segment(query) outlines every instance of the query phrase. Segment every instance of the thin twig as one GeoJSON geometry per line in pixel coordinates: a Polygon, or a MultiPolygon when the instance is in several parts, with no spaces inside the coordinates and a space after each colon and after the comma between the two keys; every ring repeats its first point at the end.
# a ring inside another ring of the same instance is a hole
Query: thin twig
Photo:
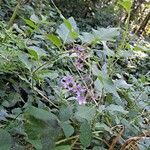
{"type": "Polygon", "coordinates": [[[62,143],[66,142],[73,139],[79,138],[79,135],[75,135],[77,136],[73,136],[62,140],[56,142],[55,144],[58,145],[62,143]]]}
{"type": "Polygon", "coordinates": [[[36,88],[33,89],[41,96],[55,107],[58,108],[58,106],[54,104],[50,99],[49,101],[49,98],[44,95],[41,91],[36,88]]]}
{"type": "Polygon", "coordinates": [[[79,137],[77,137],[71,145],[71,148],[73,148],[77,141],[78,141],[79,137]]]}
{"type": "Polygon", "coordinates": [[[109,147],[111,146],[105,141],[106,140],[99,138],[101,137],[94,136],[94,138],[99,140],[103,142],[109,147]]]}
{"type": "Polygon", "coordinates": [[[121,150],[125,150],[127,146],[133,142],[136,142],[140,140],[144,140],[145,138],[150,137],[150,132],[148,132],[140,136],[132,137],[126,140],[124,144],[122,145],[121,150]]]}
{"type": "Polygon", "coordinates": [[[114,150],[114,148],[117,142],[120,138],[124,131],[124,126],[120,126],[123,127],[118,134],[113,140],[109,148],[109,150],[114,150]]]}

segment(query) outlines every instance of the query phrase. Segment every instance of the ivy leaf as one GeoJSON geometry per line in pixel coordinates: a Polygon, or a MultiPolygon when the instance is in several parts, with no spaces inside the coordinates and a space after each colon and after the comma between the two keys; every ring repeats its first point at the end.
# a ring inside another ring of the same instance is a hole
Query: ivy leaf
{"type": "Polygon", "coordinates": [[[90,145],[92,136],[91,128],[87,121],[86,121],[82,123],[80,127],[80,140],[81,144],[85,147],[88,147],[90,145]]]}
{"type": "Polygon", "coordinates": [[[5,130],[4,129],[0,129],[0,150],[10,150],[11,146],[11,137],[9,133],[5,130]]]}
{"type": "Polygon", "coordinates": [[[59,48],[62,46],[62,43],[58,36],[57,36],[53,34],[49,34],[48,36],[47,34],[47,38],[55,45],[59,48]]]}

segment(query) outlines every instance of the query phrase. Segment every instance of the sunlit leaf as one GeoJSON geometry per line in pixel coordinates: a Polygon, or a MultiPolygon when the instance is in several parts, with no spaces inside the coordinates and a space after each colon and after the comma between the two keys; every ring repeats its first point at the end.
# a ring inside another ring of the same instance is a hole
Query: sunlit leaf
{"type": "Polygon", "coordinates": [[[55,45],[59,48],[62,46],[62,43],[58,36],[57,36],[53,34],[49,34],[48,36],[47,34],[47,38],[55,45]]]}
{"type": "Polygon", "coordinates": [[[34,29],[38,29],[38,27],[37,24],[36,26],[34,22],[28,19],[24,19],[25,23],[34,29]]]}
{"type": "Polygon", "coordinates": [[[35,46],[30,46],[29,45],[28,50],[31,55],[32,56],[36,59],[34,60],[37,60],[43,56],[46,56],[47,55],[46,51],[39,47],[35,46]]]}
{"type": "Polygon", "coordinates": [[[126,11],[129,12],[131,11],[132,1],[133,0],[123,0],[118,3],[122,6],[123,6],[126,11]]]}

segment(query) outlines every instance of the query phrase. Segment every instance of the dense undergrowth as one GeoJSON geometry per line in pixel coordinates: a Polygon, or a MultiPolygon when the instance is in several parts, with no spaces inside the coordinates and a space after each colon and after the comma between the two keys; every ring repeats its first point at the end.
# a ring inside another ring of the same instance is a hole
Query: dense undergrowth
{"type": "MultiPolygon", "coordinates": [[[[53,2],[50,8],[45,1],[41,5],[41,10],[35,7],[35,11],[30,17],[29,12],[34,8],[30,7],[10,28],[8,28],[7,18],[1,20],[0,25],[0,122],[0,150],[35,150],[69,150],[74,149],[111,150],[148,150],[150,147],[150,134],[149,130],[150,122],[150,104],[149,100],[150,86],[150,63],[149,59],[150,51],[150,42],[129,32],[129,17],[127,19],[123,28],[115,27],[102,28],[98,27],[94,29],[90,28],[87,33],[84,29],[80,28],[73,17],[65,18],[53,2]],[[45,15],[49,10],[52,16],[45,15]]],[[[121,1],[117,4],[121,9],[126,11],[129,16],[130,16],[132,2],[128,0],[126,1],[121,1]]]]}

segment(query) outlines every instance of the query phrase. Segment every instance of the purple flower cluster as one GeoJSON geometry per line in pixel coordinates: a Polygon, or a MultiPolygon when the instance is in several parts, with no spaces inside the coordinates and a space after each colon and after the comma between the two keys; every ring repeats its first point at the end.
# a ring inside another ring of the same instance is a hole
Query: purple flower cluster
{"type": "Polygon", "coordinates": [[[76,53],[78,57],[75,61],[75,67],[76,65],[77,69],[82,70],[84,66],[84,63],[87,57],[86,51],[84,50],[86,50],[85,47],[79,45],[75,45],[74,48],[73,48],[76,53]]]}
{"type": "Polygon", "coordinates": [[[64,88],[65,88],[69,91],[75,94],[77,99],[78,103],[81,105],[86,103],[86,99],[85,95],[86,89],[80,85],[75,82],[73,77],[70,75],[66,75],[68,76],[64,76],[61,81],[62,84],[64,88]]]}

